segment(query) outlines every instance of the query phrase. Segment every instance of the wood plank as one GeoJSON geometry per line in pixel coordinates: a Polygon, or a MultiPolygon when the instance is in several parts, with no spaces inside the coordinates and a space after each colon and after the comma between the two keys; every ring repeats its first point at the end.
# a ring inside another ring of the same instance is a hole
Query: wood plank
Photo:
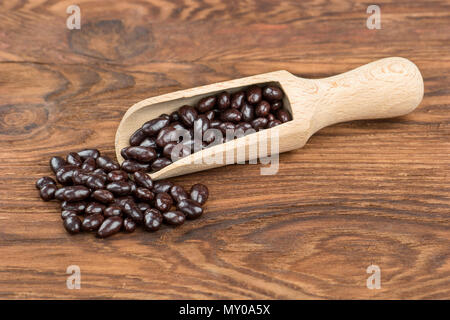
{"type": "Polygon", "coordinates": [[[382,30],[368,30],[365,26],[367,3],[362,1],[245,1],[126,1],[97,2],[78,1],[82,11],[82,29],[70,31],[65,28],[66,10],[71,1],[7,1],[0,4],[0,298],[145,298],[162,299],[185,298],[224,299],[230,298],[293,299],[305,298],[450,299],[450,138],[449,106],[450,90],[450,2],[445,0],[427,1],[379,1],[382,12],[382,30]],[[415,62],[421,70],[425,81],[425,97],[420,107],[410,115],[394,119],[345,123],[321,130],[302,149],[280,155],[280,171],[275,176],[260,176],[260,165],[234,165],[173,179],[186,187],[203,180],[210,188],[211,196],[205,216],[178,228],[165,227],[157,233],[137,232],[100,240],[89,234],[70,236],[62,228],[58,204],[41,202],[33,185],[38,177],[49,174],[48,159],[52,156],[91,146],[113,156],[115,131],[122,115],[135,102],[151,96],[216,82],[283,69],[300,76],[313,78],[330,76],[386,56],[403,56],[415,62]],[[80,265],[82,278],[81,290],[66,289],[66,268],[70,265],[80,265]],[[366,289],[366,268],[372,264],[381,266],[381,290],[366,289]]]}

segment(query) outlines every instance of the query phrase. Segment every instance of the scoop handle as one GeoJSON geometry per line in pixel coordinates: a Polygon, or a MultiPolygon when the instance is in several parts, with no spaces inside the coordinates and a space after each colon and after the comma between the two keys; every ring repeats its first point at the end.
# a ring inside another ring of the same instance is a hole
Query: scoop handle
{"type": "Polygon", "coordinates": [[[364,119],[388,118],[404,115],[415,109],[420,103],[423,97],[424,87],[422,76],[417,66],[409,60],[401,57],[392,57],[375,61],[345,73],[327,78],[314,80],[321,98],[317,102],[313,122],[315,131],[326,126],[341,122],[364,119]]]}

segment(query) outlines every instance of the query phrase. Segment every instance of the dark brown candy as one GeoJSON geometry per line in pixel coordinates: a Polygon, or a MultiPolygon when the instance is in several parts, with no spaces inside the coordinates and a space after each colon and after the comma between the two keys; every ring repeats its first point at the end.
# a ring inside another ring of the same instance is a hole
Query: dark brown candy
{"type": "Polygon", "coordinates": [[[143,214],[139,208],[134,201],[126,201],[124,205],[122,209],[122,210],[126,215],[132,219],[137,222],[142,222],[143,218],[143,214]]]}
{"type": "Polygon", "coordinates": [[[107,174],[103,169],[99,168],[95,169],[92,173],[92,174],[99,175],[105,178],[106,180],[107,178],[107,174]]]}
{"type": "Polygon", "coordinates": [[[240,110],[242,116],[241,120],[247,122],[249,122],[253,120],[254,118],[254,107],[248,103],[246,102],[244,102],[240,110]]]}
{"type": "Polygon", "coordinates": [[[169,125],[170,128],[171,126],[171,128],[180,130],[183,129],[187,129],[183,124],[177,121],[178,122],[174,122],[169,125]]]}
{"type": "Polygon", "coordinates": [[[192,126],[198,115],[198,114],[195,108],[191,107],[193,106],[183,105],[178,111],[180,119],[183,124],[188,127],[192,127],[192,126]]]}
{"type": "Polygon", "coordinates": [[[231,101],[230,94],[227,92],[223,92],[219,94],[217,98],[217,106],[220,110],[224,110],[230,107],[231,105],[231,101]]]}
{"type": "Polygon", "coordinates": [[[203,184],[199,183],[192,186],[190,190],[190,198],[194,201],[202,205],[206,202],[209,196],[209,191],[207,187],[203,184]]]}
{"type": "Polygon", "coordinates": [[[134,195],[137,189],[137,186],[135,182],[131,180],[126,181],[129,183],[130,187],[130,194],[134,195]]]}
{"type": "Polygon", "coordinates": [[[55,193],[57,189],[56,185],[54,184],[47,184],[43,186],[39,191],[41,199],[45,201],[49,201],[55,198],[55,193]]]}
{"type": "Polygon", "coordinates": [[[117,205],[110,205],[103,210],[103,214],[105,217],[120,216],[122,213],[121,207],[117,205]]]}
{"type": "Polygon", "coordinates": [[[62,210],[61,212],[61,216],[62,220],[64,220],[69,217],[72,216],[77,216],[77,212],[70,210],[62,210]]]}
{"type": "Polygon", "coordinates": [[[100,189],[94,191],[91,196],[94,199],[102,203],[107,204],[113,203],[115,199],[114,200],[114,196],[110,191],[102,189],[100,189]]]}
{"type": "Polygon", "coordinates": [[[65,185],[72,184],[72,178],[74,171],[78,169],[79,168],[73,165],[66,165],[58,169],[58,171],[56,173],[56,180],[61,184],[65,185]]]}
{"type": "MultiPolygon", "coordinates": [[[[83,200],[89,197],[90,193],[89,189],[84,186],[67,186],[58,190],[58,195],[57,199],[66,201],[71,202],[75,202],[83,200]]],[[[55,198],[57,194],[55,192],[55,198]]]]}
{"type": "Polygon", "coordinates": [[[271,113],[270,113],[265,117],[267,118],[269,122],[276,120],[276,117],[271,113]]]}
{"type": "Polygon", "coordinates": [[[216,113],[214,110],[211,110],[207,112],[204,115],[207,119],[211,121],[214,120],[216,113]]]}
{"type": "Polygon", "coordinates": [[[171,113],[170,116],[170,121],[173,122],[179,121],[180,119],[178,112],[179,111],[175,111],[171,113]]]}
{"type": "Polygon", "coordinates": [[[291,116],[286,110],[281,109],[277,111],[276,115],[277,119],[283,123],[290,121],[292,119],[291,116]]]}
{"type": "Polygon", "coordinates": [[[238,123],[235,128],[236,134],[237,136],[238,132],[236,131],[240,130],[246,134],[247,134],[247,130],[252,130],[252,131],[248,133],[252,133],[254,132],[253,128],[251,124],[247,122],[240,122],[242,123],[238,123]]]}
{"type": "Polygon", "coordinates": [[[259,102],[255,108],[255,113],[256,117],[265,117],[269,114],[270,110],[270,105],[267,101],[263,100],[260,102],[259,102]]]}
{"type": "Polygon", "coordinates": [[[126,152],[129,147],[130,149],[130,146],[124,148],[122,148],[120,153],[121,153],[122,158],[127,159],[128,159],[127,153],[126,152]]]}
{"type": "Polygon", "coordinates": [[[154,207],[160,211],[162,212],[166,212],[169,211],[173,203],[173,199],[172,198],[169,194],[165,192],[160,192],[162,193],[157,193],[157,194],[154,201],[154,207]]]}
{"type": "Polygon", "coordinates": [[[282,124],[281,121],[277,120],[272,120],[274,121],[270,121],[267,126],[267,128],[272,128],[278,125],[282,124]]]}
{"type": "Polygon", "coordinates": [[[56,190],[54,196],[57,200],[63,201],[63,194],[65,190],[62,188],[60,188],[56,190]]]}
{"type": "Polygon", "coordinates": [[[219,130],[221,130],[222,134],[225,136],[227,133],[227,131],[231,133],[234,133],[236,126],[234,123],[230,122],[222,122],[219,126],[219,130]]]}
{"type": "Polygon", "coordinates": [[[74,202],[63,201],[61,204],[61,209],[64,210],[73,211],[77,213],[78,214],[82,214],[85,210],[87,205],[86,202],[82,201],[74,202]]]}
{"type": "Polygon", "coordinates": [[[97,159],[100,155],[100,153],[98,149],[86,149],[79,151],[78,154],[81,158],[82,160],[86,160],[88,158],[92,158],[97,159]]]}
{"type": "Polygon", "coordinates": [[[105,238],[110,236],[119,232],[122,227],[123,223],[123,219],[121,217],[117,216],[113,216],[108,218],[104,220],[97,232],[97,236],[101,238],[105,238]]]}
{"type": "Polygon", "coordinates": [[[42,177],[37,180],[35,185],[37,189],[41,189],[44,186],[48,184],[51,184],[56,185],[56,181],[52,178],[47,176],[43,176],[45,177],[42,177]]]}
{"type": "Polygon", "coordinates": [[[149,175],[144,172],[140,171],[138,171],[133,173],[133,178],[137,185],[151,190],[153,187],[153,182],[149,175]]]}
{"type": "Polygon", "coordinates": [[[262,94],[265,99],[271,102],[273,101],[280,100],[283,98],[283,93],[281,89],[279,87],[270,85],[265,87],[264,87],[262,91],[262,94]]]}
{"type": "Polygon", "coordinates": [[[88,215],[98,214],[102,214],[106,207],[105,205],[96,202],[92,202],[86,207],[85,212],[85,214],[88,215]]]}
{"type": "Polygon", "coordinates": [[[142,127],[142,129],[146,135],[151,136],[155,135],[163,128],[167,126],[170,122],[169,118],[163,117],[162,119],[161,117],[146,122],[142,127]]]}
{"type": "Polygon", "coordinates": [[[209,96],[204,98],[203,98],[199,101],[197,105],[197,109],[200,113],[204,113],[211,110],[215,107],[217,100],[216,96],[209,96]]]}
{"type": "Polygon", "coordinates": [[[95,174],[90,174],[92,175],[89,175],[85,183],[85,185],[91,189],[95,190],[99,189],[103,189],[105,188],[106,178],[103,176],[95,174]]]}
{"type": "Polygon", "coordinates": [[[224,122],[231,122],[236,123],[240,122],[242,118],[242,114],[238,109],[230,108],[226,110],[221,114],[221,120],[224,122]]]}
{"type": "Polygon", "coordinates": [[[132,219],[130,217],[126,217],[123,222],[123,228],[125,232],[130,233],[131,233],[135,231],[137,227],[137,223],[132,219]]]}
{"type": "Polygon", "coordinates": [[[94,158],[90,157],[89,157],[85,159],[81,166],[81,170],[82,169],[88,172],[94,171],[96,168],[96,160],[94,158]]]}
{"type": "Polygon", "coordinates": [[[148,231],[155,231],[159,229],[160,229],[163,219],[161,212],[156,209],[149,209],[145,212],[144,217],[144,228],[148,231]]]}
{"type": "Polygon", "coordinates": [[[164,213],[163,214],[163,218],[165,223],[176,226],[180,225],[184,223],[186,218],[184,214],[182,212],[178,211],[169,211],[164,213]]]}
{"type": "Polygon", "coordinates": [[[74,234],[79,233],[81,228],[81,220],[76,216],[70,215],[66,218],[65,218],[63,223],[64,227],[69,233],[74,234]]]}
{"type": "Polygon", "coordinates": [[[126,172],[129,173],[133,173],[139,171],[148,171],[149,167],[150,169],[150,164],[147,163],[147,164],[140,163],[132,160],[126,160],[122,162],[121,169],[126,172]]]}
{"type": "Polygon", "coordinates": [[[66,161],[68,164],[73,165],[79,167],[81,166],[83,162],[78,154],[74,152],[70,152],[67,156],[66,161]]]}
{"type": "Polygon", "coordinates": [[[159,193],[166,192],[164,193],[169,193],[171,188],[175,185],[171,182],[166,180],[161,180],[156,182],[155,183],[153,189],[154,192],[159,193]]]}
{"type": "Polygon", "coordinates": [[[172,161],[166,158],[162,157],[157,159],[152,163],[151,168],[153,169],[151,170],[158,171],[167,166],[171,164],[172,162],[172,161]]]}
{"type": "Polygon", "coordinates": [[[177,202],[177,203],[181,201],[189,198],[189,197],[186,191],[180,186],[174,185],[170,190],[170,194],[175,202],[177,202]]]}
{"type": "Polygon", "coordinates": [[[231,108],[235,108],[237,109],[241,108],[243,101],[245,101],[245,93],[242,91],[240,91],[233,94],[231,100],[231,108]]]}
{"type": "Polygon", "coordinates": [[[137,204],[138,208],[142,211],[141,212],[145,213],[145,211],[151,208],[151,205],[148,203],[144,202],[140,202],[138,203],[137,204]]]}
{"type": "Polygon", "coordinates": [[[150,162],[156,158],[156,153],[154,149],[149,147],[135,146],[131,146],[126,149],[125,154],[127,155],[127,159],[133,159],[141,163],[146,163],[150,162]]]}
{"type": "Polygon", "coordinates": [[[67,164],[63,158],[58,156],[53,156],[50,160],[50,166],[53,172],[56,174],[56,173],[59,169],[67,164]]]}
{"type": "Polygon", "coordinates": [[[257,131],[259,131],[267,127],[268,122],[267,118],[264,118],[260,117],[255,119],[251,122],[252,127],[257,131]]]}
{"type": "Polygon", "coordinates": [[[137,188],[135,193],[135,197],[143,201],[145,201],[149,202],[153,200],[155,196],[155,194],[148,189],[146,188],[141,187],[137,188]]]}
{"type": "Polygon", "coordinates": [[[134,201],[134,198],[130,195],[125,196],[117,197],[115,200],[115,205],[119,206],[122,209],[122,211],[124,206],[127,202],[134,201]]]}
{"type": "Polygon", "coordinates": [[[101,156],[97,158],[96,161],[97,166],[107,172],[109,172],[115,170],[119,170],[120,168],[119,164],[108,157],[104,156],[101,156]]]}
{"type": "Polygon", "coordinates": [[[218,129],[220,125],[223,122],[220,120],[214,120],[210,121],[210,127],[213,128],[218,129]]]}
{"type": "Polygon", "coordinates": [[[132,134],[129,140],[130,145],[132,146],[136,146],[140,144],[146,137],[146,135],[144,131],[143,132],[142,128],[141,128],[137,130],[137,131],[132,134]]]}
{"type": "MultiPolygon", "coordinates": [[[[147,173],[150,167],[155,171],[173,162],[164,156],[171,156],[175,147],[182,146],[180,156],[189,154],[195,148],[194,139],[183,138],[180,143],[167,138],[165,135],[179,129],[186,130],[185,123],[179,123],[186,114],[177,113],[175,121],[162,128],[154,139],[149,137],[141,139],[142,146],[131,146],[123,148],[121,154],[128,159],[123,162],[121,171],[116,162],[105,156],[100,156],[98,149],[86,149],[76,153],[72,152],[67,155],[67,163],[62,157],[53,157],[50,162],[52,170],[56,171],[56,180],[64,186],[57,190],[56,181],[49,177],[42,177],[35,182],[43,200],[47,201],[55,198],[61,201],[61,216],[65,229],[70,233],[77,233],[81,231],[97,231],[97,237],[104,238],[116,233],[122,229],[126,232],[132,232],[142,223],[147,231],[155,231],[159,229],[163,221],[167,224],[176,226],[182,224],[187,219],[194,219],[203,213],[200,203],[192,200],[192,197],[203,204],[209,196],[206,186],[200,184],[192,186],[190,195],[180,186],[164,180],[154,183],[147,173]],[[172,209],[174,201],[177,205],[177,210],[172,209]],[[167,148],[160,146],[168,141],[167,148]],[[164,142],[156,144],[158,138],[164,142]]],[[[192,115],[188,109],[188,119],[198,120],[189,129],[191,136],[196,132],[208,132],[213,119],[222,112],[217,109],[218,97],[209,97],[200,103],[200,109],[210,113],[209,117],[204,113],[192,115]]],[[[236,128],[235,123],[218,121],[217,128],[222,124],[222,129],[236,128]]],[[[166,122],[172,119],[173,115],[162,114],[159,118],[166,122]]],[[[239,122],[237,126],[247,128],[251,125],[247,122],[239,122]]],[[[230,98],[220,94],[223,106],[231,104],[223,101],[230,98]]],[[[208,143],[201,141],[200,148],[208,147],[208,143]]],[[[232,114],[240,111],[232,109],[232,114]]]]}
{"type": "Polygon", "coordinates": [[[115,195],[118,196],[122,196],[127,195],[131,192],[131,188],[130,184],[126,181],[114,181],[116,182],[112,182],[106,185],[106,189],[111,192],[115,195]]]}
{"type": "Polygon", "coordinates": [[[144,147],[149,147],[155,149],[157,148],[157,146],[155,138],[149,137],[147,137],[138,145],[144,147]]]}
{"type": "Polygon", "coordinates": [[[172,141],[177,142],[179,139],[179,133],[177,129],[173,127],[166,127],[161,130],[158,134],[157,139],[156,137],[156,142],[159,147],[163,147],[167,144],[172,141]]]}
{"type": "Polygon", "coordinates": [[[183,213],[184,213],[187,219],[195,219],[201,216],[203,212],[203,210],[200,204],[195,201],[190,199],[185,199],[187,200],[183,200],[177,204],[177,209],[183,213]]]}
{"type": "Polygon", "coordinates": [[[104,219],[103,215],[99,214],[94,214],[92,215],[86,216],[83,221],[81,226],[82,230],[87,231],[94,231],[98,229],[102,224],[104,220],[104,219]]]}
{"type": "Polygon", "coordinates": [[[247,89],[246,94],[247,101],[251,104],[255,105],[256,104],[260,102],[262,98],[262,91],[260,87],[256,86],[251,86],[251,87],[247,89]]]}
{"type": "Polygon", "coordinates": [[[128,173],[124,171],[120,170],[116,170],[109,172],[107,175],[107,181],[110,182],[123,181],[127,181],[128,179],[128,173]]]}
{"type": "Polygon", "coordinates": [[[84,185],[88,182],[87,181],[91,175],[90,173],[83,169],[77,169],[73,171],[72,177],[72,181],[74,185],[84,185]]]}
{"type": "Polygon", "coordinates": [[[276,101],[272,102],[271,106],[271,110],[272,112],[280,109],[283,108],[283,103],[281,99],[280,101],[276,101]]]}

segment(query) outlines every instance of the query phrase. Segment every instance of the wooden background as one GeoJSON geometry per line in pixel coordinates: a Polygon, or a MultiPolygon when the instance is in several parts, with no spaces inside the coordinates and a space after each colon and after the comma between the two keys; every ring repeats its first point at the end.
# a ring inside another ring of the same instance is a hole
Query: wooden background
{"type": "Polygon", "coordinates": [[[163,299],[186,298],[203,299],[254,298],[267,299],[355,299],[450,299],[450,157],[450,0],[424,1],[375,1],[381,8],[382,30],[366,29],[368,2],[335,0],[291,1],[113,1],[76,1],[81,8],[81,30],[66,29],[66,9],[73,1],[2,1],[0,10],[0,298],[142,298],[163,299]],[[314,135],[303,149],[281,155],[279,174],[272,176],[260,176],[260,165],[235,165],[173,179],[186,187],[200,180],[209,186],[211,195],[206,214],[200,219],[175,229],[167,227],[156,233],[137,232],[100,240],[89,234],[70,236],[63,230],[58,204],[41,202],[34,187],[36,178],[49,174],[48,158],[86,147],[96,147],[112,156],[115,132],[121,117],[132,104],[147,97],[216,82],[283,69],[303,77],[317,78],[341,73],[374,60],[389,56],[403,56],[415,62],[422,72],[425,82],[425,97],[419,108],[410,115],[394,119],[346,123],[327,128],[314,135]],[[81,290],[66,289],[66,267],[77,264],[81,269],[81,290]],[[381,290],[368,290],[366,269],[371,263],[381,268],[381,290]]]}

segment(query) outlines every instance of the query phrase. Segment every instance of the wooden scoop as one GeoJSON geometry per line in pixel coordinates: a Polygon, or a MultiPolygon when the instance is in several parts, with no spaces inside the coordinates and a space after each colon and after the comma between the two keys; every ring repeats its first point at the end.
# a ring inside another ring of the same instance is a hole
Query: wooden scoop
{"type": "Polygon", "coordinates": [[[203,97],[225,91],[232,93],[254,84],[275,84],[280,86],[285,93],[284,106],[291,112],[293,120],[270,129],[265,130],[193,153],[150,175],[155,180],[204,170],[236,162],[237,146],[246,145],[245,160],[252,160],[256,156],[248,150],[261,139],[265,139],[270,155],[270,146],[275,142],[271,130],[278,130],[279,144],[279,153],[302,147],[313,134],[322,128],[336,123],[354,120],[384,118],[400,116],[409,113],[419,105],[423,97],[424,87],[420,71],[411,61],[398,57],[392,57],[379,60],[342,74],[322,79],[306,79],[297,77],[286,71],[277,71],[170,93],[146,99],[134,104],[125,114],[119,125],[116,135],[115,144],[117,158],[120,163],[124,160],[121,155],[120,150],[129,145],[129,137],[147,121],[156,118],[163,113],[169,114],[183,105],[194,105],[203,97]],[[224,160],[220,163],[211,163],[205,160],[214,155],[224,160]]]}

